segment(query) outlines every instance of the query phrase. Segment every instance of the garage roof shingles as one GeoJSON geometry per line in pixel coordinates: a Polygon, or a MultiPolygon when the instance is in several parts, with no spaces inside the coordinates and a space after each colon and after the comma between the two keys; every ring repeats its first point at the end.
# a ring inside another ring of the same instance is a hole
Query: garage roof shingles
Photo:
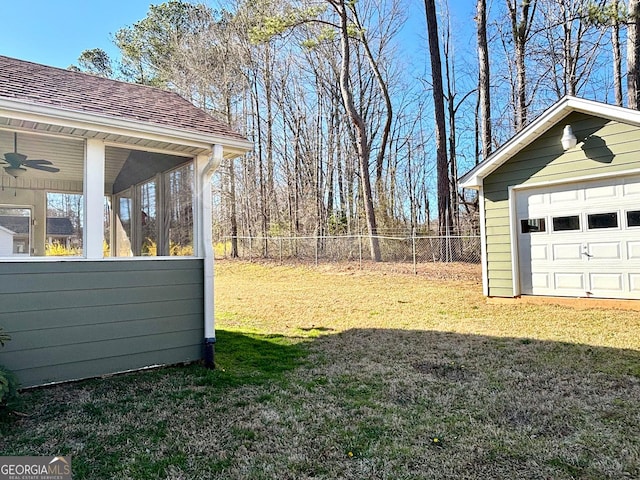
{"type": "Polygon", "coordinates": [[[14,99],[30,103],[55,107],[87,113],[149,123],[161,126],[211,135],[218,135],[232,139],[245,140],[242,136],[175,93],[157,88],[114,80],[83,73],[47,66],[0,55],[0,98],[14,99]]]}

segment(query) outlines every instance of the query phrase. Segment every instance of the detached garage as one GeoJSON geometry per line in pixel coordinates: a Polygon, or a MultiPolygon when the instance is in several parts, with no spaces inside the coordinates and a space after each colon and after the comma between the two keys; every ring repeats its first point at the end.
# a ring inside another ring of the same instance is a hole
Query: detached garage
{"type": "Polygon", "coordinates": [[[479,190],[483,260],[483,283],[485,295],[492,297],[542,296],[640,299],[640,112],[573,97],[565,97],[484,161],[460,179],[461,187],[479,190]]]}

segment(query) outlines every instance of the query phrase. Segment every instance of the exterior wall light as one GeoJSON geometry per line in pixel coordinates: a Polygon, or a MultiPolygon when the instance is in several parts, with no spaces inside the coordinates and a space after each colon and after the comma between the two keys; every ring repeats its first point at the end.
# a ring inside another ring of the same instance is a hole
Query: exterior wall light
{"type": "Polygon", "coordinates": [[[572,148],[576,146],[577,143],[577,139],[572,130],[572,128],[569,124],[564,127],[563,134],[561,140],[562,146],[565,151],[572,148]]]}

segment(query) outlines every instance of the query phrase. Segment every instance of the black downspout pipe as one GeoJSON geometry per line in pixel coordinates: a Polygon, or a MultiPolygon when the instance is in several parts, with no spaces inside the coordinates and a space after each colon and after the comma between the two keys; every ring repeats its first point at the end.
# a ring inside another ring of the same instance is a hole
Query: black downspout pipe
{"type": "Polygon", "coordinates": [[[215,356],[215,344],[216,340],[214,336],[213,338],[205,338],[204,349],[204,363],[206,368],[211,369],[215,369],[215,364],[214,360],[215,356]]]}

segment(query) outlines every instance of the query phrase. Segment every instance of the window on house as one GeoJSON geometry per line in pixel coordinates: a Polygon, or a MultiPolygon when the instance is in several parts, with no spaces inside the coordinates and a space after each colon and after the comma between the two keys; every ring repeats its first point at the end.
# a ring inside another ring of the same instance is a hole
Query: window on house
{"type": "Polygon", "coordinates": [[[546,223],[544,218],[539,218],[537,219],[525,219],[521,220],[521,232],[523,233],[546,232],[546,223]]]}
{"type": "Polygon", "coordinates": [[[553,229],[555,232],[560,231],[567,231],[580,230],[580,219],[578,215],[573,215],[571,216],[553,217],[552,221],[553,225],[553,229]]]}
{"type": "Polygon", "coordinates": [[[588,214],[587,218],[588,229],[595,229],[618,228],[618,216],[617,212],[608,212],[610,213],[588,214]]]}

